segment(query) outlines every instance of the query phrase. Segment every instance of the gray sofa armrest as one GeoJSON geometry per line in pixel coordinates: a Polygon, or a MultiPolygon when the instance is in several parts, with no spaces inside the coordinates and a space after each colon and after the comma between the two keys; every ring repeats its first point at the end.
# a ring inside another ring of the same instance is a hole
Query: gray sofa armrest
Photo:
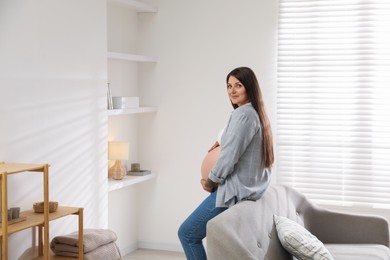
{"type": "Polygon", "coordinates": [[[225,216],[221,214],[207,223],[207,256],[209,260],[228,259],[236,259],[255,260],[255,258],[244,244],[243,241],[245,238],[239,236],[239,232],[234,232],[234,230],[226,228],[226,223],[233,223],[227,219],[231,218],[228,214],[225,218],[225,216]]]}
{"type": "Polygon", "coordinates": [[[355,243],[372,243],[384,245],[388,247],[389,245],[389,226],[387,220],[383,217],[379,216],[359,215],[355,215],[331,211],[329,210],[314,207],[310,217],[305,217],[305,224],[306,228],[320,239],[324,243],[346,243],[350,244],[355,243]]]}
{"type": "MultiPolygon", "coordinates": [[[[209,221],[207,225],[207,254],[209,260],[233,259],[258,260],[256,259],[271,260],[291,260],[292,256],[286,251],[283,248],[279,241],[273,222],[273,215],[272,211],[265,211],[263,203],[260,201],[255,202],[249,201],[245,201],[235,205],[209,221]]],[[[268,200],[272,205],[272,200],[268,200]]]]}

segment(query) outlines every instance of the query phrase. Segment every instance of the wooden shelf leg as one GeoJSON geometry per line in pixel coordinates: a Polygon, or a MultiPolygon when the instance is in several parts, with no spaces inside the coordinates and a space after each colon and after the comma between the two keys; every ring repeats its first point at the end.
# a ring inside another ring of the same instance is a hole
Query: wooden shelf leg
{"type": "Polygon", "coordinates": [[[48,260],[49,258],[49,182],[48,163],[44,165],[43,177],[44,181],[43,186],[44,186],[43,190],[44,194],[44,233],[44,260],[48,260]]]}
{"type": "Polygon", "coordinates": [[[42,225],[39,225],[38,228],[38,254],[39,256],[43,256],[43,238],[42,225]]]}
{"type": "Polygon", "coordinates": [[[7,260],[8,254],[8,212],[7,191],[7,172],[4,172],[1,176],[1,199],[2,229],[2,256],[1,260],[7,260]]]}
{"type": "Polygon", "coordinates": [[[79,208],[78,214],[79,220],[79,259],[82,260],[83,260],[84,255],[83,234],[83,208],[79,208]]]}

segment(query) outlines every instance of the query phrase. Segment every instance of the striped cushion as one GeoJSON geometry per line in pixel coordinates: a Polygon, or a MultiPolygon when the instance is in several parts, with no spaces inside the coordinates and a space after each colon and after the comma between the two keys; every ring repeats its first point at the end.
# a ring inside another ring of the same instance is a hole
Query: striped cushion
{"type": "Polygon", "coordinates": [[[312,234],[302,226],[295,222],[285,217],[274,215],[274,221],[279,239],[284,248],[290,253],[300,260],[333,260],[333,257],[318,238],[312,234]]]}

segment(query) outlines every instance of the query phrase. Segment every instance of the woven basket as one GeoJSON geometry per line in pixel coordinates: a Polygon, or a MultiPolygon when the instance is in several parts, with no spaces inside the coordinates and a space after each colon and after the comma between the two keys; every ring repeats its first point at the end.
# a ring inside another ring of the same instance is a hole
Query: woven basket
{"type": "MultiPolygon", "coordinates": [[[[35,213],[43,213],[44,211],[44,202],[38,202],[33,204],[33,208],[35,213]]],[[[58,202],[49,201],[49,213],[55,212],[57,210],[58,206],[58,202]]]]}

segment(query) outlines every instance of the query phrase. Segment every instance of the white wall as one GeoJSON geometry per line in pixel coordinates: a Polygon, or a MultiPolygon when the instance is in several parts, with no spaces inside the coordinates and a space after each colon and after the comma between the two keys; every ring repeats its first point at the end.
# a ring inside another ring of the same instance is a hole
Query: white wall
{"type": "Polygon", "coordinates": [[[158,62],[155,66],[141,65],[139,76],[142,80],[141,95],[147,104],[157,105],[159,109],[157,115],[144,116],[140,119],[142,130],[139,149],[141,164],[159,173],[157,180],[139,187],[140,196],[138,202],[139,220],[138,233],[140,247],[144,247],[181,250],[177,235],[177,229],[182,222],[207,195],[200,186],[200,164],[209,147],[215,142],[216,135],[226,123],[232,108],[226,94],[225,76],[237,66],[249,66],[257,73],[263,92],[273,126],[275,126],[277,22],[277,1],[240,0],[219,0],[211,1],[171,0],[159,1],[152,1],[159,9],[157,15],[141,14],[141,43],[138,47],[139,52],[158,56],[158,62]]]}
{"type": "MultiPolygon", "coordinates": [[[[0,161],[32,163],[50,163],[50,199],[57,201],[62,205],[85,207],[84,227],[107,227],[107,132],[106,99],[107,66],[106,55],[106,0],[62,0],[52,1],[48,0],[28,1],[1,0],[0,8],[0,161]]],[[[23,210],[32,208],[32,203],[42,200],[42,179],[39,173],[23,174],[9,176],[9,206],[21,206],[23,210]]],[[[32,242],[32,230],[27,230],[10,236],[9,259],[31,259],[29,255],[32,242]]],[[[77,217],[70,217],[52,222],[50,232],[52,237],[58,234],[64,234],[77,230],[77,217]]]]}

